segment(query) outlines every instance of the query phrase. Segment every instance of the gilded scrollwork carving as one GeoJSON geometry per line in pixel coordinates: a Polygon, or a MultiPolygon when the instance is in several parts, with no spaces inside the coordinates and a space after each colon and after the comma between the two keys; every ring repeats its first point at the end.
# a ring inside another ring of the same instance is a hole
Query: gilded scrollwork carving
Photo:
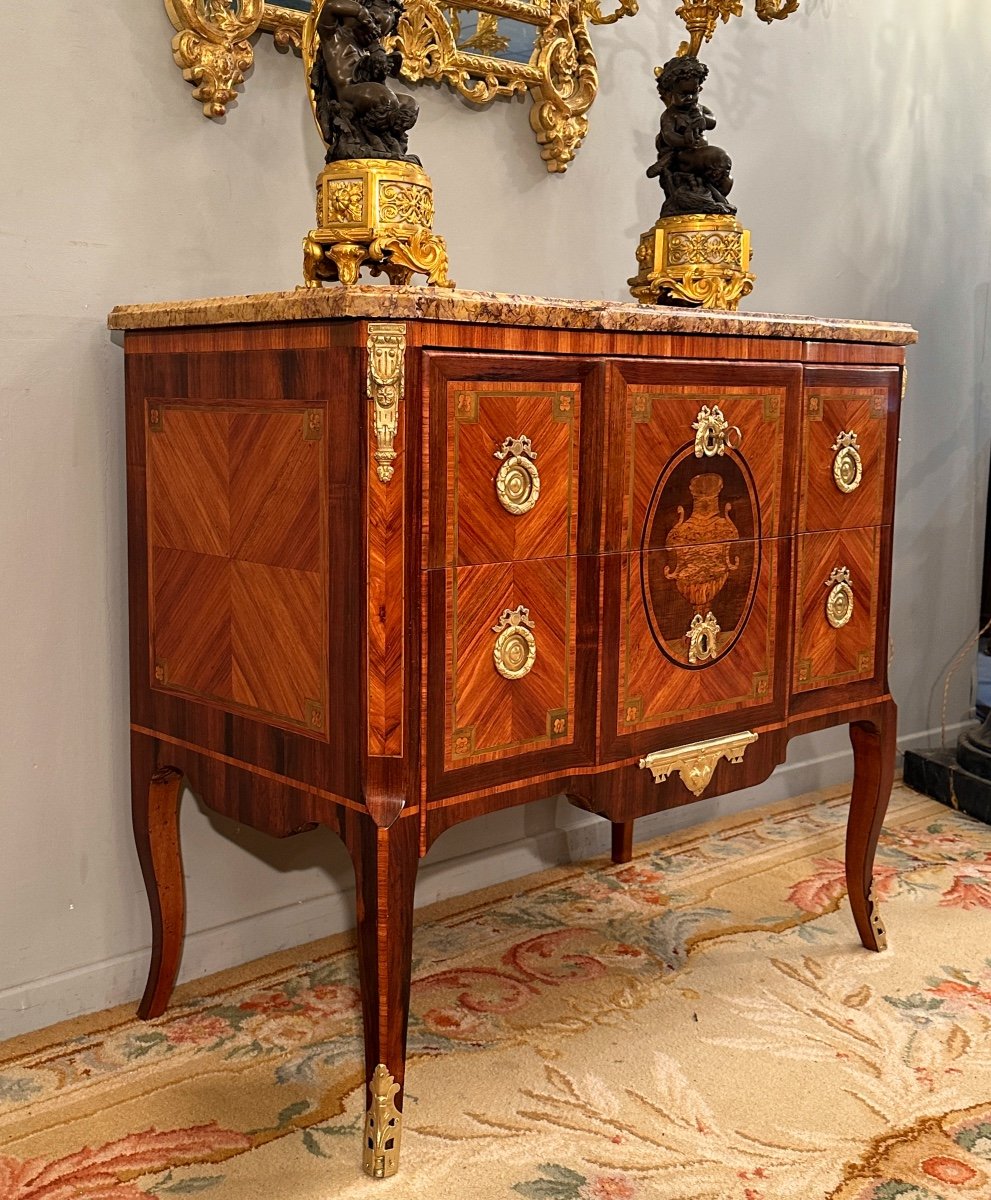
{"type": "Polygon", "coordinates": [[[193,98],[202,103],[205,115],[215,118],[224,117],[228,104],[238,96],[236,89],[253,63],[253,51],[249,39],[259,28],[265,6],[262,0],[165,0],[166,11],[177,32],[172,42],[175,61],[182,68],[184,78],[194,86],[193,98]]]}
{"type": "MultiPolygon", "coordinates": [[[[690,39],[680,45],[678,55],[697,57],[703,43],[711,40],[719,21],[726,23],[733,17],[743,16],[743,0],[682,0],[675,14],[684,21],[690,39]]],[[[800,0],[755,0],[755,11],[758,18],[768,24],[786,18],[798,9],[800,0]]]]}
{"type": "Polygon", "coordinates": [[[599,0],[585,0],[583,11],[592,25],[608,25],[614,23],[623,17],[636,15],[639,10],[638,0],[620,0],[619,4],[613,11],[603,14],[601,9],[599,0]]]}
{"type": "Polygon", "coordinates": [[[783,19],[795,12],[799,6],[800,0],[755,0],[755,10],[758,18],[769,24],[775,20],[783,19]]]}
{"type": "Polygon", "coordinates": [[[280,49],[300,51],[302,43],[302,35],[306,14],[297,10],[274,3],[266,2],[260,28],[272,33],[276,44],[280,49]]]}
{"type": "MultiPolygon", "coordinates": [[[[444,82],[473,104],[486,105],[496,98],[532,94],[531,123],[549,171],[565,171],[588,130],[587,113],[598,91],[598,73],[587,26],[609,25],[638,12],[638,0],[618,0],[615,7],[603,12],[601,0],[546,0],[538,5],[519,0],[487,0],[484,11],[455,8],[435,0],[408,0],[387,48],[402,53],[401,77],[409,82],[444,82]],[[528,56],[512,47],[503,22],[510,21],[516,31],[532,27],[534,40],[528,56]],[[477,19],[473,24],[463,18],[474,11],[477,19]]],[[[249,37],[259,29],[271,32],[280,48],[301,50],[306,12],[262,0],[164,0],[183,47],[175,53],[203,103],[206,116],[221,117],[253,60],[249,37]]]]}

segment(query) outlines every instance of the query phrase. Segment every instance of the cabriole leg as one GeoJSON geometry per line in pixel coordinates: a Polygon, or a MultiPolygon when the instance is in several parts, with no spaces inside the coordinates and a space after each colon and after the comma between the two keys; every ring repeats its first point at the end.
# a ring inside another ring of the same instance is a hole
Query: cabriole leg
{"type": "Polygon", "coordinates": [[[873,885],[873,867],[876,848],[893,783],[896,742],[896,707],[888,701],[875,720],[850,724],[850,735],[854,753],[854,777],[846,837],[846,877],[851,908],[863,946],[878,952],[886,948],[886,933],[879,913],[873,885]]]}
{"type": "Polygon", "coordinates": [[[140,1019],[153,1019],[164,1012],[170,998],[178,972],[185,930],[185,891],[178,822],[183,776],[174,766],[156,766],[156,742],[142,735],[132,733],[131,753],[132,818],[135,842],[149,900],[152,928],[152,952],[148,981],[137,1012],[140,1019]]]}
{"type": "Polygon", "coordinates": [[[388,828],[379,827],[369,818],[349,811],[345,819],[345,837],[355,869],[358,949],[363,1013],[367,1095],[363,1164],[366,1173],[378,1179],[394,1175],[399,1167],[407,1029],[409,1007],[414,885],[418,861],[418,827],[415,817],[400,817],[388,828]]]}

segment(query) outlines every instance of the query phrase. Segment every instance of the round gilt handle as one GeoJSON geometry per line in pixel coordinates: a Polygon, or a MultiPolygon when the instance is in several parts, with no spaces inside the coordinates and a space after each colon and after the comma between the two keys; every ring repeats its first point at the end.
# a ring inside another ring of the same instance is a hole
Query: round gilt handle
{"type": "Polygon", "coordinates": [[[863,464],[858,443],[858,435],[854,430],[840,432],[831,448],[835,453],[832,468],[833,478],[836,486],[843,493],[851,493],[859,487],[862,480],[863,464]]]}
{"type": "Polygon", "coordinates": [[[834,629],[840,629],[850,621],[854,610],[854,596],[849,568],[843,566],[834,569],[824,585],[830,589],[825,602],[825,615],[828,622],[834,629]]]}
{"type": "Polygon", "coordinates": [[[541,483],[538,471],[534,461],[537,455],[527,435],[521,435],[516,438],[507,437],[500,449],[493,456],[503,461],[495,476],[495,486],[499,503],[512,515],[521,515],[533,510],[539,497],[541,483]]]}
{"type": "Polygon", "coordinates": [[[728,451],[739,449],[743,436],[738,426],[731,426],[718,406],[714,404],[711,409],[708,405],[701,408],[691,428],[696,431],[694,453],[696,458],[722,456],[728,451]]]}
{"type": "Polygon", "coordinates": [[[493,649],[493,658],[496,669],[503,677],[512,680],[522,678],[533,669],[537,653],[536,640],[532,632],[533,625],[527,607],[521,606],[514,610],[506,609],[493,629],[497,636],[493,649]]]}

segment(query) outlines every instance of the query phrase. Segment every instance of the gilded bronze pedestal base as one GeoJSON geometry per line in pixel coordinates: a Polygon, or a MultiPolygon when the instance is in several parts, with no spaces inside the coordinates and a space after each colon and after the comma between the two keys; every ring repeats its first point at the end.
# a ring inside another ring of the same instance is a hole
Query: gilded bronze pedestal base
{"type": "Polygon", "coordinates": [[[642,235],[637,252],[638,274],[628,281],[632,294],[643,304],[685,305],[736,310],[741,299],[752,291],[755,277],[750,273],[750,233],[731,215],[683,215],[660,218],[650,230],[642,235]]]}
{"type": "Polygon", "coordinates": [[[317,180],[317,227],[303,239],[305,284],[309,287],[336,281],[347,287],[357,283],[362,267],[368,265],[373,275],[385,273],[394,285],[408,284],[414,274],[426,274],[428,284],[449,287],[454,285],[447,275],[448,260],[445,242],[432,232],[433,208],[431,179],[416,165],[401,161],[377,159],[360,159],[328,163],[317,180]]]}

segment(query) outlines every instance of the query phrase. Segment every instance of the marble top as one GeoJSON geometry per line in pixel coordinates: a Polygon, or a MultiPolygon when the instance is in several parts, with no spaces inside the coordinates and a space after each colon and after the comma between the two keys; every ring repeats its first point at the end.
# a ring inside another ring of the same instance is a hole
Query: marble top
{"type": "Polygon", "coordinates": [[[743,313],[589,300],[559,299],[429,287],[396,287],[361,285],[349,288],[335,286],[260,294],[116,306],[108,317],[109,328],[120,330],[158,329],[223,324],[343,318],[454,321],[563,329],[775,337],[907,345],[917,341],[917,332],[906,324],[752,312],[743,313]]]}

